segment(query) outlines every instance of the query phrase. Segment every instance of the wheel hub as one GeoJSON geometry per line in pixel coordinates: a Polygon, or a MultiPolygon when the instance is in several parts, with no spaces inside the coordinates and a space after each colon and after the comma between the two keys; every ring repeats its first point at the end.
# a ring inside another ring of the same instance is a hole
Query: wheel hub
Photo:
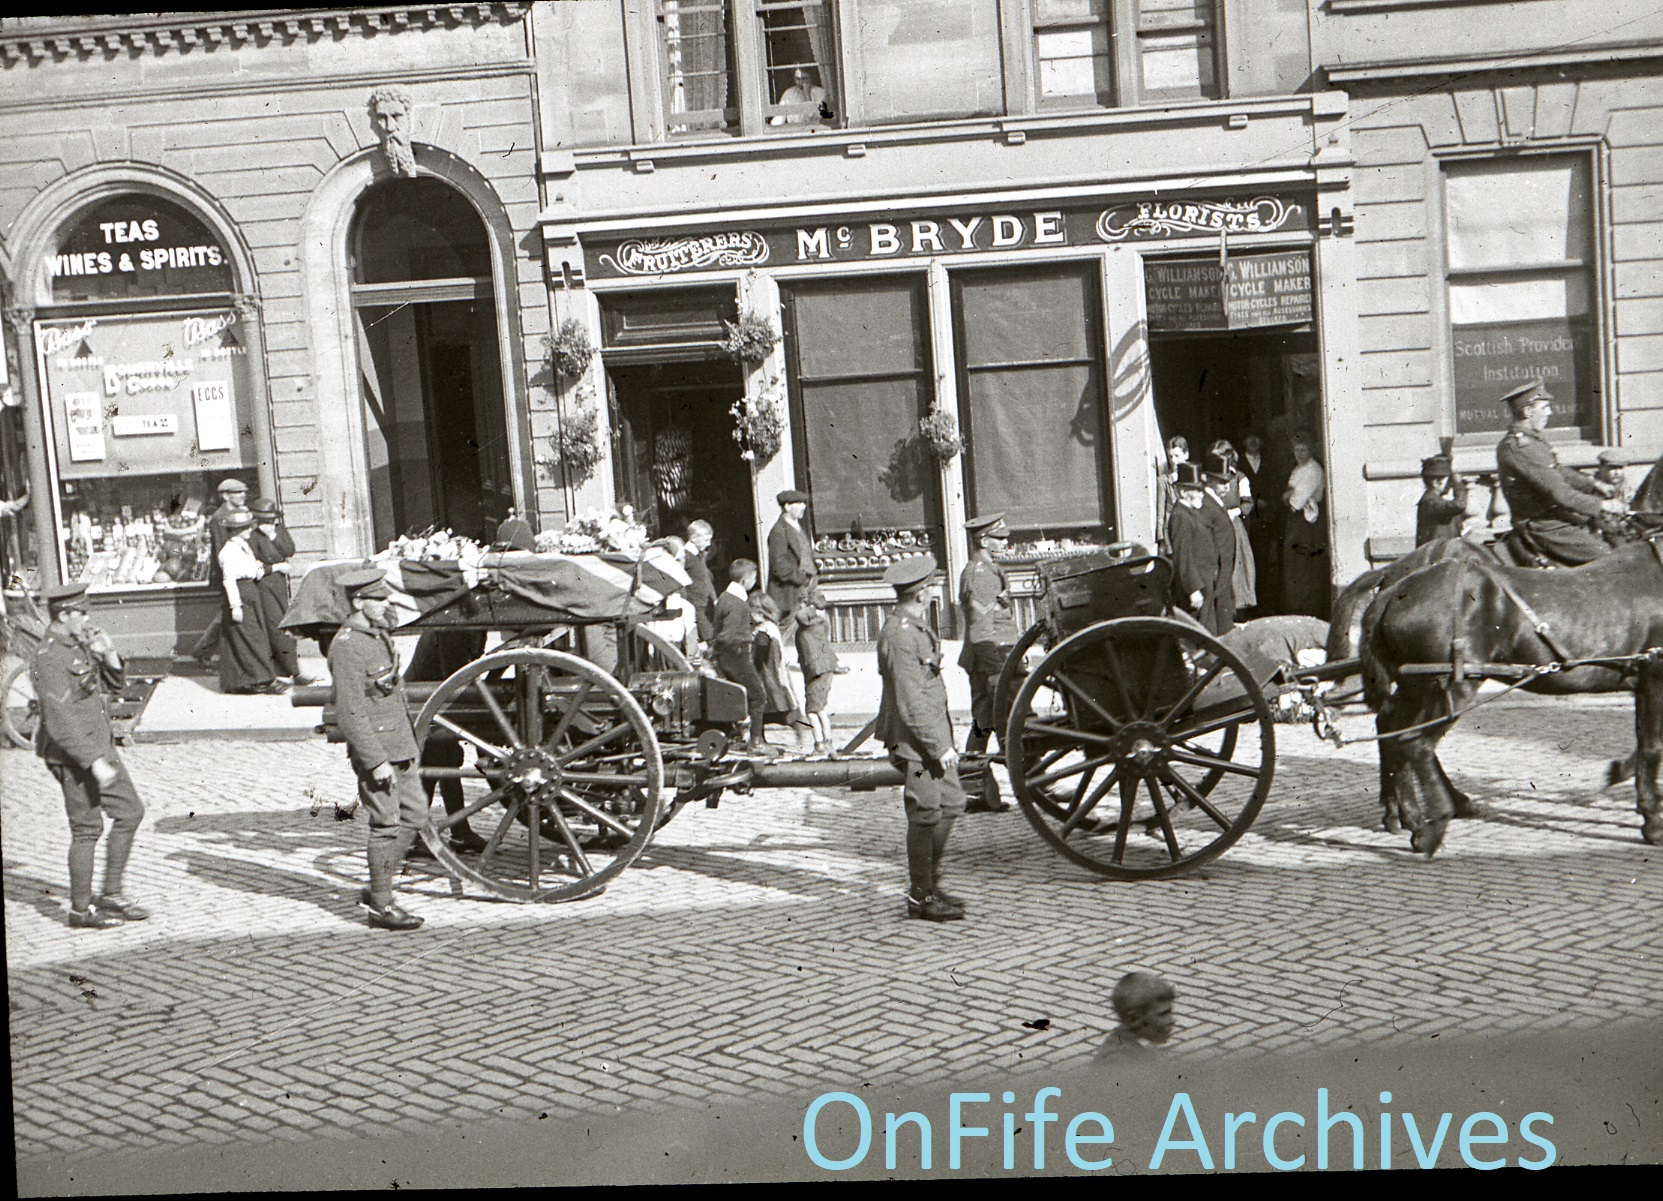
{"type": "Polygon", "coordinates": [[[506,773],[510,782],[529,794],[537,794],[548,788],[558,786],[562,778],[562,771],[554,756],[535,748],[513,753],[506,764],[506,773]]]}
{"type": "Polygon", "coordinates": [[[1166,743],[1158,727],[1150,723],[1134,722],[1119,730],[1110,748],[1112,753],[1123,762],[1127,761],[1146,771],[1165,759],[1166,743]]]}

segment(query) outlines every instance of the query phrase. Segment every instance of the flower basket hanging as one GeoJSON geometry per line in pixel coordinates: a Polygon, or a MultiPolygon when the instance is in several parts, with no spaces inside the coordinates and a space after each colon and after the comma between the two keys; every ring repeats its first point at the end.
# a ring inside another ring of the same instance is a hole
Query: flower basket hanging
{"type": "Polygon", "coordinates": [[[918,422],[920,433],[939,462],[943,464],[948,463],[964,449],[964,443],[959,433],[954,415],[933,404],[928,414],[918,422]]]}
{"type": "Polygon", "coordinates": [[[753,366],[762,362],[767,358],[779,340],[779,336],[767,320],[748,315],[741,317],[737,323],[723,320],[725,335],[721,348],[731,359],[753,366]]]}
{"type": "Polygon", "coordinates": [[[598,413],[595,408],[586,406],[574,414],[563,418],[557,431],[551,438],[554,465],[564,472],[570,485],[577,486],[587,482],[594,474],[603,457],[600,439],[598,413]]]}
{"type": "Polygon", "coordinates": [[[559,378],[572,379],[581,376],[587,368],[595,352],[595,348],[591,342],[584,326],[575,320],[569,319],[561,323],[557,335],[545,338],[551,368],[559,378]]]}
{"type": "Polygon", "coordinates": [[[759,468],[772,461],[782,447],[785,419],[784,406],[776,388],[771,388],[756,396],[745,396],[735,402],[730,411],[736,423],[733,435],[741,450],[741,457],[759,468]]]}

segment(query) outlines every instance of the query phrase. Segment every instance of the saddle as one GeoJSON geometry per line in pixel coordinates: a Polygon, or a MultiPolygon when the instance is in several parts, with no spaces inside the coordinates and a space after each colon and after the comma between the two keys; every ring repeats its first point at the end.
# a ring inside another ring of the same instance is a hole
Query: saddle
{"type": "Polygon", "coordinates": [[[1558,568],[1566,565],[1549,556],[1523,527],[1514,526],[1488,547],[1499,561],[1506,566],[1528,568],[1558,568]]]}

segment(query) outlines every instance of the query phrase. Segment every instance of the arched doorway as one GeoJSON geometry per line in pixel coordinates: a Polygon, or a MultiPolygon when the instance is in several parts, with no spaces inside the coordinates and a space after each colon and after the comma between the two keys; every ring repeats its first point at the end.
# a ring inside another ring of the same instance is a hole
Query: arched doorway
{"type": "Polygon", "coordinates": [[[394,537],[437,527],[486,541],[514,502],[488,233],[480,216],[461,194],[441,179],[422,177],[380,181],[359,198],[348,237],[354,330],[357,344],[374,543],[382,548],[394,537]]]}

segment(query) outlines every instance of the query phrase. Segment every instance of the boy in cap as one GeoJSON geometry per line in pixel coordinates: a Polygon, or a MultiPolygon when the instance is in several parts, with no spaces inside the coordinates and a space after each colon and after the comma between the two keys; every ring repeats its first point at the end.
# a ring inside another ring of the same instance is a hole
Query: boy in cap
{"type": "Polygon", "coordinates": [[[1609,553],[1612,547],[1589,526],[1603,513],[1620,516],[1626,510],[1622,501],[1611,496],[1609,487],[1560,464],[1550,443],[1542,435],[1552,418],[1551,397],[1539,379],[1508,392],[1502,399],[1509,407],[1513,419],[1496,452],[1500,486],[1515,528],[1522,530],[1544,555],[1568,566],[1581,565],[1609,553]]]}
{"type": "Polygon", "coordinates": [[[781,633],[788,644],[792,641],[797,603],[801,594],[814,585],[817,575],[811,538],[802,525],[809,499],[808,494],[796,489],[788,489],[777,494],[776,499],[782,514],[770,531],[767,540],[768,566],[768,593],[779,607],[782,616],[781,633]]]}
{"type": "Polygon", "coordinates": [[[1165,1044],[1170,1038],[1174,1027],[1173,1005],[1177,992],[1168,982],[1154,973],[1132,972],[1122,977],[1113,990],[1112,1001],[1119,1023],[1096,1053],[1096,1057],[1106,1057],[1122,1051],[1142,1051],[1153,1045],[1165,1044]]]}
{"type": "Polygon", "coordinates": [[[731,561],[728,569],[729,583],[716,600],[714,611],[714,631],[711,643],[716,669],[725,678],[746,688],[749,718],[747,752],[755,756],[772,757],[779,753],[766,742],[764,728],[767,699],[766,686],[754,663],[754,627],[748,598],[757,581],[758,569],[754,562],[742,558],[731,561]]]}
{"type": "Polygon", "coordinates": [[[1006,659],[1020,636],[1011,601],[1009,579],[993,558],[1008,546],[1010,530],[1001,512],[973,518],[964,526],[974,543],[971,557],[961,574],[958,599],[962,609],[963,647],[958,663],[971,679],[972,721],[965,749],[967,753],[985,753],[991,734],[1002,734],[994,708],[994,694],[1006,659]]]}
{"type": "Polygon", "coordinates": [[[955,819],[965,811],[966,799],[959,778],[938,639],[927,623],[927,607],[934,598],[934,556],[924,555],[892,565],[883,578],[897,591],[897,605],[881,630],[876,648],[883,692],[873,733],[887,746],[891,762],[902,772],[910,889],[907,898],[908,917],[938,922],[963,919],[964,903],[942,891],[939,884],[943,855],[955,819]]]}
{"type": "Polygon", "coordinates": [[[1626,505],[1632,502],[1632,492],[1625,475],[1626,457],[1620,450],[1604,449],[1599,452],[1595,480],[1611,489],[1611,496],[1622,501],[1626,505]]]}
{"type": "Polygon", "coordinates": [[[104,929],[118,922],[144,920],[150,912],[123,896],[124,872],[144,808],[115,749],[105,694],[119,691],[124,683],[123,661],[106,634],[89,626],[84,583],[51,588],[44,594],[51,622],[30,663],[30,679],[41,708],[35,749],[61,787],[72,837],[68,857],[71,907],[67,923],[73,928],[104,929]],[[97,842],[103,834],[106,814],[111,820],[106,849],[103,893],[94,904],[92,884],[97,842]]]}
{"type": "Polygon", "coordinates": [[[1469,491],[1467,481],[1453,474],[1452,461],[1447,455],[1439,454],[1424,459],[1421,472],[1425,489],[1417,504],[1416,545],[1420,546],[1438,540],[1460,537],[1467,510],[1469,491]]]}
{"type": "Polygon", "coordinates": [[[359,800],[370,817],[367,856],[370,885],[359,892],[359,903],[368,910],[371,927],[393,930],[414,930],[425,920],[407,912],[393,900],[392,883],[426,818],[428,799],[421,785],[416,762],[418,751],[395,651],[388,630],[391,592],[379,568],[365,567],[343,574],[338,581],[353,610],[330,644],[328,658],[333,685],[336,719],[358,781],[359,800]]]}

